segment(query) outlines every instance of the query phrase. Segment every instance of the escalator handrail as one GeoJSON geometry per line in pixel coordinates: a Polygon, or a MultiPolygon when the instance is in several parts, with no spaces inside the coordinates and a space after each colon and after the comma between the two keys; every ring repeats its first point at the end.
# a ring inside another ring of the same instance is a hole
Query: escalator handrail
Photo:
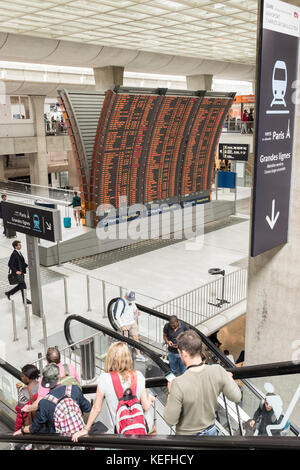
{"type": "Polygon", "coordinates": [[[18,380],[21,380],[21,372],[16,368],[4,360],[0,358],[0,367],[18,380]]]}
{"type": "Polygon", "coordinates": [[[76,321],[80,323],[90,327],[107,335],[114,338],[119,341],[125,342],[136,349],[140,350],[146,354],[149,358],[159,366],[163,373],[168,374],[170,370],[167,364],[162,360],[160,355],[154,352],[143,344],[132,339],[124,336],[94,321],[90,320],[78,315],[71,315],[66,318],[64,325],[64,333],[67,341],[69,345],[75,344],[71,336],[70,325],[72,321],[76,321]]]}
{"type": "Polygon", "coordinates": [[[57,446],[87,447],[112,449],[145,450],[182,450],[186,451],[193,450],[215,449],[249,450],[280,450],[295,449],[299,450],[299,440],[294,437],[272,436],[201,436],[201,439],[197,436],[165,435],[166,436],[150,435],[146,436],[130,435],[125,436],[110,434],[105,434],[93,435],[82,437],[76,443],[72,441],[70,437],[61,436],[56,434],[30,434],[19,436],[14,436],[10,434],[0,434],[0,442],[6,442],[22,444],[29,444],[57,446]]]}

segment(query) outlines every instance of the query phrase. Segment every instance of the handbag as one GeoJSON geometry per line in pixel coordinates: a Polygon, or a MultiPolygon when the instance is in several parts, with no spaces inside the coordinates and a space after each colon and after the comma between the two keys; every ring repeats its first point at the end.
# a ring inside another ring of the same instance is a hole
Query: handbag
{"type": "MultiPolygon", "coordinates": [[[[8,280],[10,285],[15,285],[20,284],[24,282],[24,274],[18,274],[14,272],[10,269],[8,275],[8,280]]],[[[22,272],[22,269],[20,260],[18,258],[19,266],[19,271],[22,272]]]]}
{"type": "Polygon", "coordinates": [[[24,274],[17,274],[13,272],[10,270],[8,274],[8,280],[10,285],[15,285],[20,284],[24,282],[24,274]]]}

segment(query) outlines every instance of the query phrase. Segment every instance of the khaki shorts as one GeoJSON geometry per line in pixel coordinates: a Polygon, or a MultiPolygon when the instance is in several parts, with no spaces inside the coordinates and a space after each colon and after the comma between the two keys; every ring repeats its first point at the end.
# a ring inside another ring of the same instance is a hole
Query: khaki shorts
{"type": "Polygon", "coordinates": [[[130,338],[131,337],[138,336],[138,327],[136,322],[134,322],[134,323],[128,326],[126,325],[128,329],[129,333],[130,338]]]}

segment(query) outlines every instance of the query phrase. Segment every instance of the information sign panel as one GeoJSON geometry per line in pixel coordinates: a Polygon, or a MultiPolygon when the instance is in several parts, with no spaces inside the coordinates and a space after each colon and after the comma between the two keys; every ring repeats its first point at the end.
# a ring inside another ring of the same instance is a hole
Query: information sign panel
{"type": "Polygon", "coordinates": [[[53,242],[58,241],[62,239],[61,232],[60,212],[57,210],[28,205],[20,203],[4,202],[2,206],[3,221],[6,228],[14,230],[14,231],[23,233],[30,236],[53,242]]]}
{"type": "Polygon", "coordinates": [[[239,161],[248,161],[249,151],[249,144],[227,144],[220,143],[219,146],[219,159],[225,159],[239,161]]]}
{"type": "Polygon", "coordinates": [[[292,5],[276,0],[263,0],[261,4],[260,51],[258,57],[258,68],[255,158],[253,199],[251,257],[256,256],[277,246],[287,243],[288,235],[290,190],[293,153],[295,106],[295,82],[297,78],[300,13],[300,9],[292,5]]]}

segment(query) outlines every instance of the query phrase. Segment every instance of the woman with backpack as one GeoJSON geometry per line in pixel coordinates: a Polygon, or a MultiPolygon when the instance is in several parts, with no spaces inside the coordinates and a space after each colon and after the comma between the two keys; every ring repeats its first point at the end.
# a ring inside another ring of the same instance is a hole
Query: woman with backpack
{"type": "Polygon", "coordinates": [[[15,432],[19,430],[24,426],[31,425],[35,414],[34,412],[25,413],[22,410],[25,405],[32,405],[38,397],[38,389],[39,383],[38,381],[40,373],[38,369],[34,365],[28,364],[21,369],[22,374],[21,377],[22,382],[26,385],[24,387],[21,383],[17,384],[18,394],[18,402],[16,408],[17,414],[15,426],[15,432]]]}
{"type": "Polygon", "coordinates": [[[120,342],[115,342],[110,347],[107,354],[104,368],[105,372],[101,374],[98,380],[97,392],[94,404],[89,416],[87,424],[83,430],[78,432],[72,436],[72,440],[77,442],[80,437],[88,434],[101,411],[104,399],[106,400],[107,408],[115,429],[118,434],[147,434],[148,430],[143,413],[148,411],[156,398],[152,395],[148,395],[145,386],[145,379],[142,373],[133,369],[133,363],[129,348],[126,343],[120,342]]]}

